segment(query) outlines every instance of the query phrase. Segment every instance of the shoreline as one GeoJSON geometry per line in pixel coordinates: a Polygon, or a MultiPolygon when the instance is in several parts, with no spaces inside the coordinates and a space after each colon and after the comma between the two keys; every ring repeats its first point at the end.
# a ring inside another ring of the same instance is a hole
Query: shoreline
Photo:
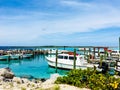
{"type": "Polygon", "coordinates": [[[52,74],[50,78],[42,82],[41,80],[33,79],[31,81],[25,78],[16,77],[12,71],[8,68],[1,68],[0,71],[0,90],[57,90],[55,89],[60,90],[91,90],[89,89],[84,88],[80,88],[73,86],[72,86],[65,84],[54,84],[55,80],[56,82],[57,77],[61,76],[58,74],[52,74]]]}

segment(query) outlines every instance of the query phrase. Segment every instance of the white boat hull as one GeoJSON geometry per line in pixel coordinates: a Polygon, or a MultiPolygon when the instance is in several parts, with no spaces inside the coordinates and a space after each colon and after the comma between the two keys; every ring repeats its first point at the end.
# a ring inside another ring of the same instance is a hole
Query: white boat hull
{"type": "MultiPolygon", "coordinates": [[[[71,60],[64,60],[64,63],[63,60],[61,60],[59,59],[57,64],[57,68],[68,69],[73,69],[73,65],[74,61],[73,60],[69,61],[71,60]]],[[[87,69],[89,66],[89,68],[93,68],[95,65],[97,68],[98,65],[91,64],[85,63],[81,63],[82,61],[81,62],[77,61],[76,62],[76,69],[87,69]]],[[[51,57],[53,58],[46,57],[46,59],[48,63],[48,65],[52,67],[56,67],[55,57],[51,57]]]]}
{"type": "Polygon", "coordinates": [[[20,59],[20,55],[10,55],[10,59],[20,59]]]}
{"type": "Polygon", "coordinates": [[[4,56],[0,56],[0,60],[7,60],[9,57],[9,55],[2,55],[4,56]]]}
{"type": "Polygon", "coordinates": [[[22,58],[28,58],[32,57],[33,54],[26,54],[22,55],[22,58]]]}

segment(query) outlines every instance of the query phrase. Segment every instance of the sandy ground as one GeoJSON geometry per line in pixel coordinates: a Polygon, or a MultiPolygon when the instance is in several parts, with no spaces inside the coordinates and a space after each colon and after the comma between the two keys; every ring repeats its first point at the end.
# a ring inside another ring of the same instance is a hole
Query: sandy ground
{"type": "Polygon", "coordinates": [[[84,88],[80,88],[73,86],[72,86],[65,84],[59,84],[60,88],[60,90],[89,90],[91,89],[84,88]]]}

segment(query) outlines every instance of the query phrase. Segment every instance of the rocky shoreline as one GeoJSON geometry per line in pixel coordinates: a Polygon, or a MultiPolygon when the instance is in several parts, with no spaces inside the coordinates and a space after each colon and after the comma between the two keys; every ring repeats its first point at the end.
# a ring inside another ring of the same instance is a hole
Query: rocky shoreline
{"type": "Polygon", "coordinates": [[[12,71],[11,72],[10,68],[1,68],[0,71],[0,90],[88,90],[90,89],[83,88],[81,89],[77,87],[64,84],[54,84],[54,83],[57,78],[58,76],[59,78],[59,74],[55,74],[51,75],[50,79],[48,79],[43,82],[40,80],[34,79],[30,80],[25,78],[16,77],[12,71]]]}

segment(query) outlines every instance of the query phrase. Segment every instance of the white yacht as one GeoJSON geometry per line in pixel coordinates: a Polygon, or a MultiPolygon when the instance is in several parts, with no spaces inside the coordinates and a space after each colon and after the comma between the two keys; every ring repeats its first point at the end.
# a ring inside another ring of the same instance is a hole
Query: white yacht
{"type": "MultiPolygon", "coordinates": [[[[73,69],[74,61],[74,53],[73,52],[70,52],[66,53],[58,54],[57,60],[58,58],[57,63],[57,68],[69,69],[73,69]]],[[[84,55],[82,55],[76,54],[76,58],[75,56],[76,60],[76,69],[81,69],[79,68],[83,69],[87,69],[88,67],[93,68],[94,66],[98,67],[98,64],[91,64],[87,62],[88,61],[84,59],[84,55]]],[[[50,56],[47,57],[46,55],[46,59],[47,61],[49,66],[54,67],[56,66],[56,56],[53,57],[52,55],[52,57],[50,56]]]]}

